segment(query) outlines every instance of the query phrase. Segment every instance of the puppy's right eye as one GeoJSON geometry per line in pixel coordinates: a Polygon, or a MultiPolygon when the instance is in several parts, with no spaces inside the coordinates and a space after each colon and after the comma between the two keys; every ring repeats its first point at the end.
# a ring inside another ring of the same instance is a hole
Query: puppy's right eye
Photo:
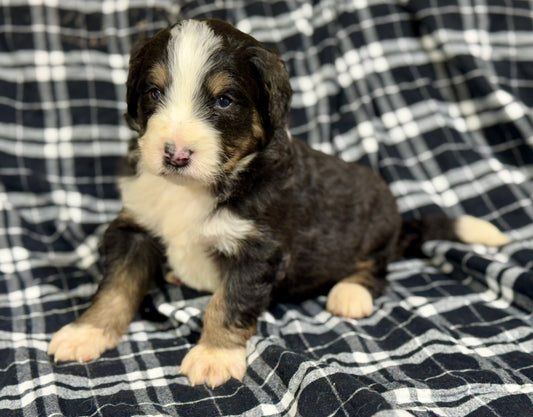
{"type": "Polygon", "coordinates": [[[152,88],[152,89],[148,91],[149,97],[154,101],[158,101],[161,99],[162,95],[162,91],[156,88],[152,88]]]}

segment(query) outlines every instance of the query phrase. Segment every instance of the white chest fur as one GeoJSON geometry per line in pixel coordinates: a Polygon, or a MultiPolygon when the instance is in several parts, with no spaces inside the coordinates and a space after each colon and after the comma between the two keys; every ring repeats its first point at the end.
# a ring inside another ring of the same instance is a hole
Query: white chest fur
{"type": "Polygon", "coordinates": [[[208,191],[200,187],[176,185],[160,177],[145,173],[139,176],[125,178],[120,181],[120,186],[124,208],[132,215],[137,222],[155,235],[161,238],[166,247],[169,264],[175,274],[185,285],[198,290],[214,292],[220,283],[221,277],[218,269],[209,252],[214,248],[228,255],[237,253],[243,240],[257,232],[252,221],[242,219],[225,209],[214,210],[215,201],[208,191]]]}

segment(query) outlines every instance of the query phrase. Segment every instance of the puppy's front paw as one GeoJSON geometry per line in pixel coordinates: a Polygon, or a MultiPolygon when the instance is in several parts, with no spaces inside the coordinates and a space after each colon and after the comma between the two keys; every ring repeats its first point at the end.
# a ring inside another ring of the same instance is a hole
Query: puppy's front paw
{"type": "Polygon", "coordinates": [[[102,329],[88,324],[78,324],[72,323],[61,328],[54,336],[51,342],[47,353],[54,356],[55,362],[75,361],[82,363],[97,359],[106,350],[116,347],[120,340],[119,336],[109,334],[102,329]]]}
{"type": "Polygon", "coordinates": [[[246,372],[246,350],[244,347],[240,348],[218,348],[206,346],[200,343],[193,348],[185,357],[182,362],[180,369],[180,373],[187,376],[192,385],[206,384],[213,388],[221,385],[233,377],[241,382],[246,372]]]}
{"type": "Polygon", "coordinates": [[[367,288],[359,284],[351,282],[341,281],[336,284],[329,292],[327,302],[326,309],[330,312],[335,315],[356,319],[367,317],[372,313],[373,307],[373,301],[372,296],[367,288]]]}

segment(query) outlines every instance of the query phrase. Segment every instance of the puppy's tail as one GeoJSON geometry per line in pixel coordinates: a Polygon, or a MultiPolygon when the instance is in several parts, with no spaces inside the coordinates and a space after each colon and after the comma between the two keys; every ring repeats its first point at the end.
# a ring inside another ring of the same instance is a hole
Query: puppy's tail
{"type": "Polygon", "coordinates": [[[418,257],[422,255],[421,248],[423,243],[430,240],[443,240],[456,241],[471,244],[481,244],[489,246],[501,246],[506,244],[510,241],[508,237],[492,224],[488,222],[468,215],[464,215],[456,218],[450,218],[442,216],[433,216],[420,219],[403,222],[399,245],[399,256],[418,257]]]}

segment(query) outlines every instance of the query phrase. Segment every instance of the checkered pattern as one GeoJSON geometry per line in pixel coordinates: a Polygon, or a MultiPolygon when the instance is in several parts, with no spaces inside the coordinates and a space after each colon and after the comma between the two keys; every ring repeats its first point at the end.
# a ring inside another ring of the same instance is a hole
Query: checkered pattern
{"type": "Polygon", "coordinates": [[[488,0],[410,1],[363,0],[182,2],[125,0],[113,1],[3,0],[0,6],[0,342],[0,416],[266,416],[289,415],[314,416],[524,416],[533,414],[533,203],[533,2],[488,0]],[[449,215],[472,214],[493,222],[511,235],[513,242],[500,250],[434,241],[423,247],[428,259],[405,259],[391,265],[388,291],[377,300],[375,314],[358,322],[334,317],[324,311],[325,296],[296,305],[280,304],[261,316],[257,334],[248,344],[248,372],[242,384],[232,380],[221,388],[191,387],[177,371],[182,358],[199,337],[202,310],[208,299],[190,290],[167,286],[151,292],[121,345],[92,364],[53,364],[46,352],[52,334],[87,308],[102,271],[97,247],[104,227],[120,209],[115,186],[115,165],[131,134],[123,121],[128,52],[135,40],[183,17],[221,17],[280,51],[288,65],[294,90],[292,131],[318,149],[369,165],[388,179],[406,218],[439,211],[449,215]]]}

